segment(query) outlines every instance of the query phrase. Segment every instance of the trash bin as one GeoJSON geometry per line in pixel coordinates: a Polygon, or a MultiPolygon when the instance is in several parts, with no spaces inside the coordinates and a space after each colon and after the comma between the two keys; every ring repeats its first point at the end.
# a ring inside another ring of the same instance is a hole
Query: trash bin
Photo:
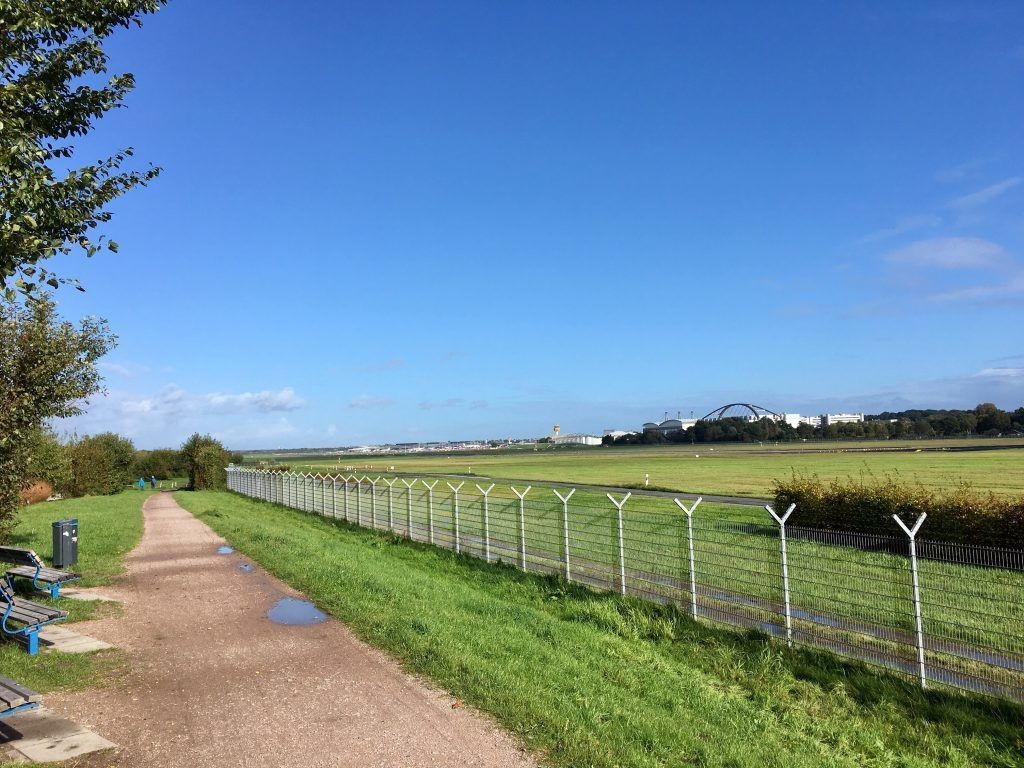
{"type": "Polygon", "coordinates": [[[55,568],[65,568],[77,563],[78,551],[78,520],[73,518],[52,522],[53,546],[53,564],[55,568]]]}

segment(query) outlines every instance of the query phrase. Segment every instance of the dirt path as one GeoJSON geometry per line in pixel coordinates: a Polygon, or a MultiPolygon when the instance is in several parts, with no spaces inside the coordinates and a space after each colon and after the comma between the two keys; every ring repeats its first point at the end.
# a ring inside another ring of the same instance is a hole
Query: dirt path
{"type": "Polygon", "coordinates": [[[279,598],[298,594],[257,566],[251,573],[238,568],[247,558],[216,553],[225,540],[176,504],[170,494],[155,494],[145,504],[145,531],[140,546],[129,555],[127,578],[115,589],[104,589],[124,604],[124,616],[76,624],[75,628],[125,649],[130,669],[125,686],[45,697],[47,706],[82,723],[122,746],[118,766],[281,766],[529,766],[533,763],[507,736],[479,715],[453,706],[453,699],[408,676],[392,660],[356,639],[346,627],[334,620],[311,626],[281,626],[265,618],[266,612],[279,598]]]}

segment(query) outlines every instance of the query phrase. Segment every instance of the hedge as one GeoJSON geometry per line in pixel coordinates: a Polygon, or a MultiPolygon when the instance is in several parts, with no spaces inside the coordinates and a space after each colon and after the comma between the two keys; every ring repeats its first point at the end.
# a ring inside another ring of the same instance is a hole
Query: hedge
{"type": "Polygon", "coordinates": [[[797,504],[789,525],[801,527],[889,535],[903,535],[892,516],[896,513],[910,527],[923,511],[929,515],[918,535],[922,540],[993,546],[1024,550],[1024,498],[1001,497],[991,493],[979,493],[964,483],[949,491],[932,491],[918,484],[907,484],[897,476],[876,477],[871,475],[825,482],[814,476],[794,475],[789,481],[776,480],[773,489],[777,509],[786,509],[791,502],[797,504]]]}

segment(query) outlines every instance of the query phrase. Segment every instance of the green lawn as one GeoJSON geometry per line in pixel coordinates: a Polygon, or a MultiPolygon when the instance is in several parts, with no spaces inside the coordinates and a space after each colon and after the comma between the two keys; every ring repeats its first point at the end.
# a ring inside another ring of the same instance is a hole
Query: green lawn
{"type": "MultiPolygon", "coordinates": [[[[74,584],[84,586],[103,586],[123,571],[123,557],[138,543],[142,533],[142,502],[151,492],[126,491],[113,496],[89,497],[37,504],[22,509],[8,544],[34,549],[45,562],[50,563],[52,552],[51,522],[75,516],[79,521],[79,561],[74,570],[83,574],[83,580],[74,584]]],[[[106,651],[90,654],[42,653],[35,657],[29,657],[20,646],[11,642],[0,642],[0,673],[42,693],[58,689],[77,689],[103,683],[116,674],[121,664],[119,652],[106,651]]],[[[54,605],[71,613],[66,623],[88,619],[100,611],[118,610],[110,604],[62,599],[53,602],[44,594],[26,595],[34,601],[54,605]]]]}
{"type": "Polygon", "coordinates": [[[555,578],[524,574],[519,571],[230,494],[179,493],[175,497],[243,552],[313,599],[365,639],[395,656],[411,671],[429,677],[459,697],[489,713],[553,765],[592,766],[832,766],[1022,765],[1024,710],[1008,703],[934,691],[926,693],[900,680],[824,654],[786,650],[756,634],[740,634],[694,623],[674,609],[589,591],[555,578]]]}
{"type": "Polygon", "coordinates": [[[865,471],[879,475],[895,472],[908,481],[917,481],[931,488],[948,488],[964,480],[979,490],[1011,495],[1024,495],[1024,449],[1021,440],[968,440],[816,444],[812,447],[830,452],[796,453],[802,444],[780,444],[776,453],[763,452],[760,447],[731,444],[659,447],[592,448],[583,450],[497,451],[471,454],[453,453],[360,456],[283,458],[295,471],[324,471],[351,465],[360,473],[378,473],[391,466],[399,473],[470,473],[500,478],[638,487],[648,475],[650,485],[685,492],[763,497],[770,494],[774,479],[789,477],[793,472],[818,475],[823,478],[856,476],[865,471]],[[891,452],[877,449],[908,445],[913,448],[1017,445],[1017,450],[891,452]]]}

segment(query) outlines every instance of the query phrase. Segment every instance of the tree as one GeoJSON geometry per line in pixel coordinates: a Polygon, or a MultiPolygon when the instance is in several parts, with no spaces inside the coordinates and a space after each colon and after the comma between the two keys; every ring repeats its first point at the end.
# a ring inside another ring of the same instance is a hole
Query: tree
{"type": "Polygon", "coordinates": [[[141,16],[157,11],[167,0],[62,0],[58,3],[41,0],[0,0],[0,273],[0,288],[9,302],[19,293],[34,297],[44,284],[56,288],[64,279],[38,264],[60,253],[66,254],[77,248],[90,257],[104,247],[116,253],[117,243],[91,231],[112,217],[106,206],[135,186],[145,185],[159,174],[159,167],[142,171],[121,170],[133,151],[129,146],[98,162],[77,169],[63,170],[75,153],[71,139],[85,135],[106,112],[120,106],[135,82],[130,73],[106,77],[107,59],[101,44],[119,27],[141,26],[141,16]]]}
{"type": "Polygon", "coordinates": [[[188,487],[192,490],[200,490],[226,487],[226,474],[225,469],[230,460],[230,454],[219,441],[211,436],[194,433],[182,446],[180,450],[188,478],[188,487]]]}
{"type": "Polygon", "coordinates": [[[95,495],[109,495],[125,489],[134,480],[132,471],[135,458],[135,450],[131,441],[108,431],[91,437],[86,437],[70,446],[72,474],[72,492],[74,496],[95,495]]]}
{"type": "Polygon", "coordinates": [[[27,448],[27,461],[23,479],[38,478],[47,482],[55,489],[62,492],[70,488],[72,477],[71,458],[68,446],[62,443],[52,428],[47,425],[41,425],[30,432],[27,448]]]}
{"type": "Polygon", "coordinates": [[[43,293],[29,304],[21,305],[0,301],[0,535],[8,527],[17,507],[22,482],[26,474],[32,435],[45,420],[82,414],[83,401],[100,390],[100,376],[94,363],[117,343],[104,321],[88,317],[78,326],[55,318],[53,301],[43,293]]]}

